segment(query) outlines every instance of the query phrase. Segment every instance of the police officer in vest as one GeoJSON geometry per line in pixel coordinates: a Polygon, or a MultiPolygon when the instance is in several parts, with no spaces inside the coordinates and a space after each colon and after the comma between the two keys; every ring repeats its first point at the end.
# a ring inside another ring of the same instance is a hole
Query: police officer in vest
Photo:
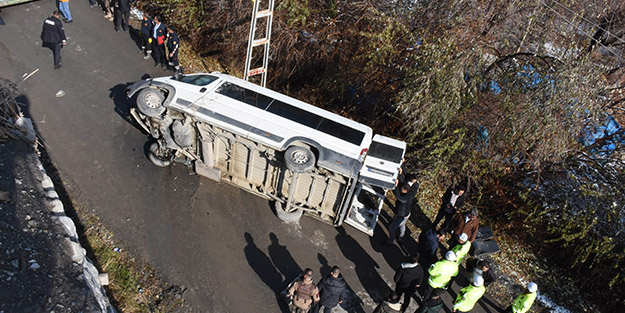
{"type": "Polygon", "coordinates": [[[513,302],[511,306],[507,308],[504,312],[507,313],[524,313],[528,312],[535,300],[537,295],[537,284],[533,282],[530,282],[527,287],[527,290],[516,298],[513,302]]]}
{"type": "Polygon", "coordinates": [[[467,312],[471,311],[477,302],[483,295],[485,293],[484,280],[481,276],[475,276],[473,279],[472,284],[460,290],[456,299],[453,305],[453,312],[467,312]]]}
{"type": "Polygon", "coordinates": [[[428,299],[431,293],[436,289],[446,289],[451,283],[453,279],[458,273],[459,265],[456,261],[456,254],[452,251],[446,251],[445,259],[432,264],[428,271],[429,274],[428,283],[424,296],[424,299],[428,299]]]}
{"type": "Polygon", "coordinates": [[[59,19],[60,14],[61,16],[61,11],[54,11],[51,16],[45,19],[43,24],[41,36],[42,41],[44,46],[49,48],[53,51],[54,61],[54,69],[58,69],[61,68],[61,56],[60,54],[62,46],[66,45],[67,41],[61,21],[59,19]]]}
{"type": "Polygon", "coordinates": [[[167,43],[167,47],[169,54],[168,53],[169,61],[168,65],[174,67],[175,71],[178,71],[180,67],[179,64],[178,56],[179,40],[178,35],[175,28],[171,26],[167,26],[167,36],[168,38],[167,43]]]}

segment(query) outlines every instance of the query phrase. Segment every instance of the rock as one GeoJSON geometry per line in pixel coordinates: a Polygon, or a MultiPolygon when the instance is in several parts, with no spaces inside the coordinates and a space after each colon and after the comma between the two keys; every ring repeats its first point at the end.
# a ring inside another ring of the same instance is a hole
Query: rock
{"type": "Polygon", "coordinates": [[[0,191],[0,201],[10,202],[11,200],[11,196],[9,192],[5,191],[0,191]]]}
{"type": "Polygon", "coordinates": [[[29,268],[32,269],[39,269],[40,267],[40,265],[39,264],[35,262],[36,263],[31,264],[29,268]]]}
{"type": "Polygon", "coordinates": [[[10,262],[10,263],[13,267],[18,268],[19,268],[19,260],[15,259],[11,261],[10,262]]]}

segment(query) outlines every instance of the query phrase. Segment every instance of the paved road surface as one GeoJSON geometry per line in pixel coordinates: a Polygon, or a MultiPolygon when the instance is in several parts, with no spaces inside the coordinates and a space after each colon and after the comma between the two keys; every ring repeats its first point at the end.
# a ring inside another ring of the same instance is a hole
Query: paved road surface
{"type": "MultiPolygon", "coordinates": [[[[124,89],[127,84],[147,76],[163,76],[169,73],[153,67],[152,60],[143,60],[128,33],[116,33],[112,25],[97,9],[90,9],[87,0],[73,0],[70,5],[74,23],[64,25],[69,42],[62,51],[63,69],[53,70],[51,50],[42,47],[39,37],[43,20],[54,8],[54,0],[43,0],[2,9],[1,14],[7,25],[0,27],[0,76],[16,80],[24,74],[40,70],[23,84],[25,109],[33,119],[47,150],[60,172],[68,191],[78,204],[92,207],[107,225],[140,259],[150,262],[161,276],[170,282],[188,288],[184,296],[195,312],[278,312],[285,310],[275,296],[302,268],[312,267],[320,278],[319,272],[327,273],[332,265],[340,266],[349,285],[362,301],[350,300],[350,311],[372,312],[375,301],[382,298],[391,286],[393,270],[404,260],[398,247],[383,247],[385,229],[378,229],[375,237],[371,238],[350,228],[335,228],[309,218],[303,218],[299,226],[284,225],[275,217],[266,201],[230,186],[191,176],[183,166],[177,165],[167,168],[158,168],[150,164],[143,151],[147,136],[130,122],[128,116],[129,102],[124,99],[124,89]],[[54,93],[63,89],[67,95],[57,99],[54,93]]],[[[476,312],[498,312],[488,305],[476,312]]],[[[451,303],[450,295],[445,295],[446,304],[451,303]]]]}

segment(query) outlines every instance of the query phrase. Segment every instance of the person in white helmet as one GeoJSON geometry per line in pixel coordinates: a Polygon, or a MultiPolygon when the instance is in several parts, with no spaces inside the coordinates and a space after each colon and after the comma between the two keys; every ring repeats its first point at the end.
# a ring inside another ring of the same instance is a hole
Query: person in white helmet
{"type": "Polygon", "coordinates": [[[513,302],[504,312],[509,313],[527,313],[534,302],[537,296],[537,284],[531,281],[527,286],[526,291],[517,297],[513,302]]]}
{"type": "Polygon", "coordinates": [[[475,276],[473,279],[472,284],[460,290],[456,299],[453,305],[453,312],[467,312],[471,311],[477,302],[483,295],[485,293],[484,280],[481,276],[475,276]]]}
{"type": "Polygon", "coordinates": [[[457,259],[455,253],[452,251],[448,251],[445,256],[445,259],[437,262],[430,267],[428,271],[429,274],[428,283],[424,296],[425,299],[430,298],[429,297],[433,290],[438,289],[446,289],[451,283],[454,277],[458,274],[458,270],[459,266],[455,259],[457,259]]]}

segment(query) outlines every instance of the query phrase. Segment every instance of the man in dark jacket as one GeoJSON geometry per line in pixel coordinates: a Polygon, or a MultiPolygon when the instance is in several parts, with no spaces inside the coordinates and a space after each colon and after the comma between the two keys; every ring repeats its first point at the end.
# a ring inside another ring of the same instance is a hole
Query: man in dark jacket
{"type": "Polygon", "coordinates": [[[443,305],[442,301],[441,296],[445,291],[444,289],[436,289],[431,292],[429,297],[423,301],[422,305],[419,308],[415,313],[438,313],[441,309],[443,305]]]}
{"type": "Polygon", "coordinates": [[[153,21],[148,17],[147,13],[143,13],[143,18],[141,22],[140,37],[141,35],[141,49],[138,53],[145,53],[144,59],[148,60],[151,56],[152,50],[151,39],[150,41],[151,35],[151,31],[154,25],[153,21]]]}
{"type": "Polygon", "coordinates": [[[421,251],[421,262],[425,268],[430,268],[428,267],[438,261],[437,251],[438,251],[441,241],[445,239],[445,232],[441,230],[435,231],[434,227],[422,232],[419,239],[421,251]]]}
{"type": "Polygon", "coordinates": [[[331,269],[331,273],[320,281],[318,285],[320,296],[320,308],[319,313],[330,313],[334,307],[343,302],[346,292],[347,285],[341,274],[339,267],[335,266],[331,269]]]}
{"type": "Polygon", "coordinates": [[[442,198],[442,202],[441,206],[433,223],[433,227],[436,228],[441,220],[444,218],[445,220],[440,228],[445,231],[449,231],[449,226],[452,218],[463,206],[465,202],[465,193],[466,187],[459,185],[454,188],[449,188],[445,193],[442,198]]]}
{"type": "Polygon", "coordinates": [[[497,281],[497,277],[494,273],[490,268],[490,264],[487,260],[469,259],[466,264],[467,277],[469,281],[473,281],[474,276],[482,276],[484,280],[484,286],[487,287],[493,283],[497,281]]]}
{"type": "Polygon", "coordinates": [[[175,28],[169,25],[167,28],[167,38],[168,36],[167,45],[169,61],[169,66],[173,66],[176,71],[180,68],[179,63],[178,56],[179,40],[178,35],[175,28]]]}
{"type": "Polygon", "coordinates": [[[151,31],[152,45],[154,54],[155,62],[155,66],[161,66],[166,69],[165,46],[164,47],[166,34],[165,26],[162,24],[160,15],[156,15],[154,18],[154,24],[151,31]]]}
{"type": "Polygon", "coordinates": [[[53,51],[54,61],[54,68],[57,69],[61,68],[61,56],[60,54],[62,46],[66,45],[67,41],[61,21],[59,20],[60,12],[55,10],[48,19],[47,17],[44,21],[42,29],[41,37],[44,47],[48,47],[53,51]]]}
{"type": "Polygon", "coordinates": [[[400,298],[404,296],[403,304],[401,308],[402,312],[407,309],[416,290],[421,285],[424,275],[423,267],[418,263],[419,253],[415,253],[410,256],[409,261],[400,265],[394,276],[394,281],[396,285],[395,292],[400,298]]]}
{"type": "Polygon", "coordinates": [[[412,186],[409,182],[400,185],[393,190],[396,198],[395,207],[395,216],[389,227],[389,237],[387,241],[387,245],[392,245],[395,239],[395,235],[398,229],[399,231],[399,236],[398,241],[402,243],[405,233],[405,226],[410,216],[412,204],[418,190],[418,185],[416,178],[412,181],[412,186]],[[416,189],[412,187],[416,185],[416,189]]]}
{"type": "Polygon", "coordinates": [[[387,299],[379,303],[378,305],[373,312],[374,313],[400,313],[401,303],[399,303],[399,297],[395,292],[391,292],[387,298],[387,299]]]}
{"type": "Polygon", "coordinates": [[[115,29],[118,33],[120,22],[124,31],[128,31],[131,4],[130,6],[130,0],[114,0],[115,12],[116,15],[115,20],[115,29]]]}

